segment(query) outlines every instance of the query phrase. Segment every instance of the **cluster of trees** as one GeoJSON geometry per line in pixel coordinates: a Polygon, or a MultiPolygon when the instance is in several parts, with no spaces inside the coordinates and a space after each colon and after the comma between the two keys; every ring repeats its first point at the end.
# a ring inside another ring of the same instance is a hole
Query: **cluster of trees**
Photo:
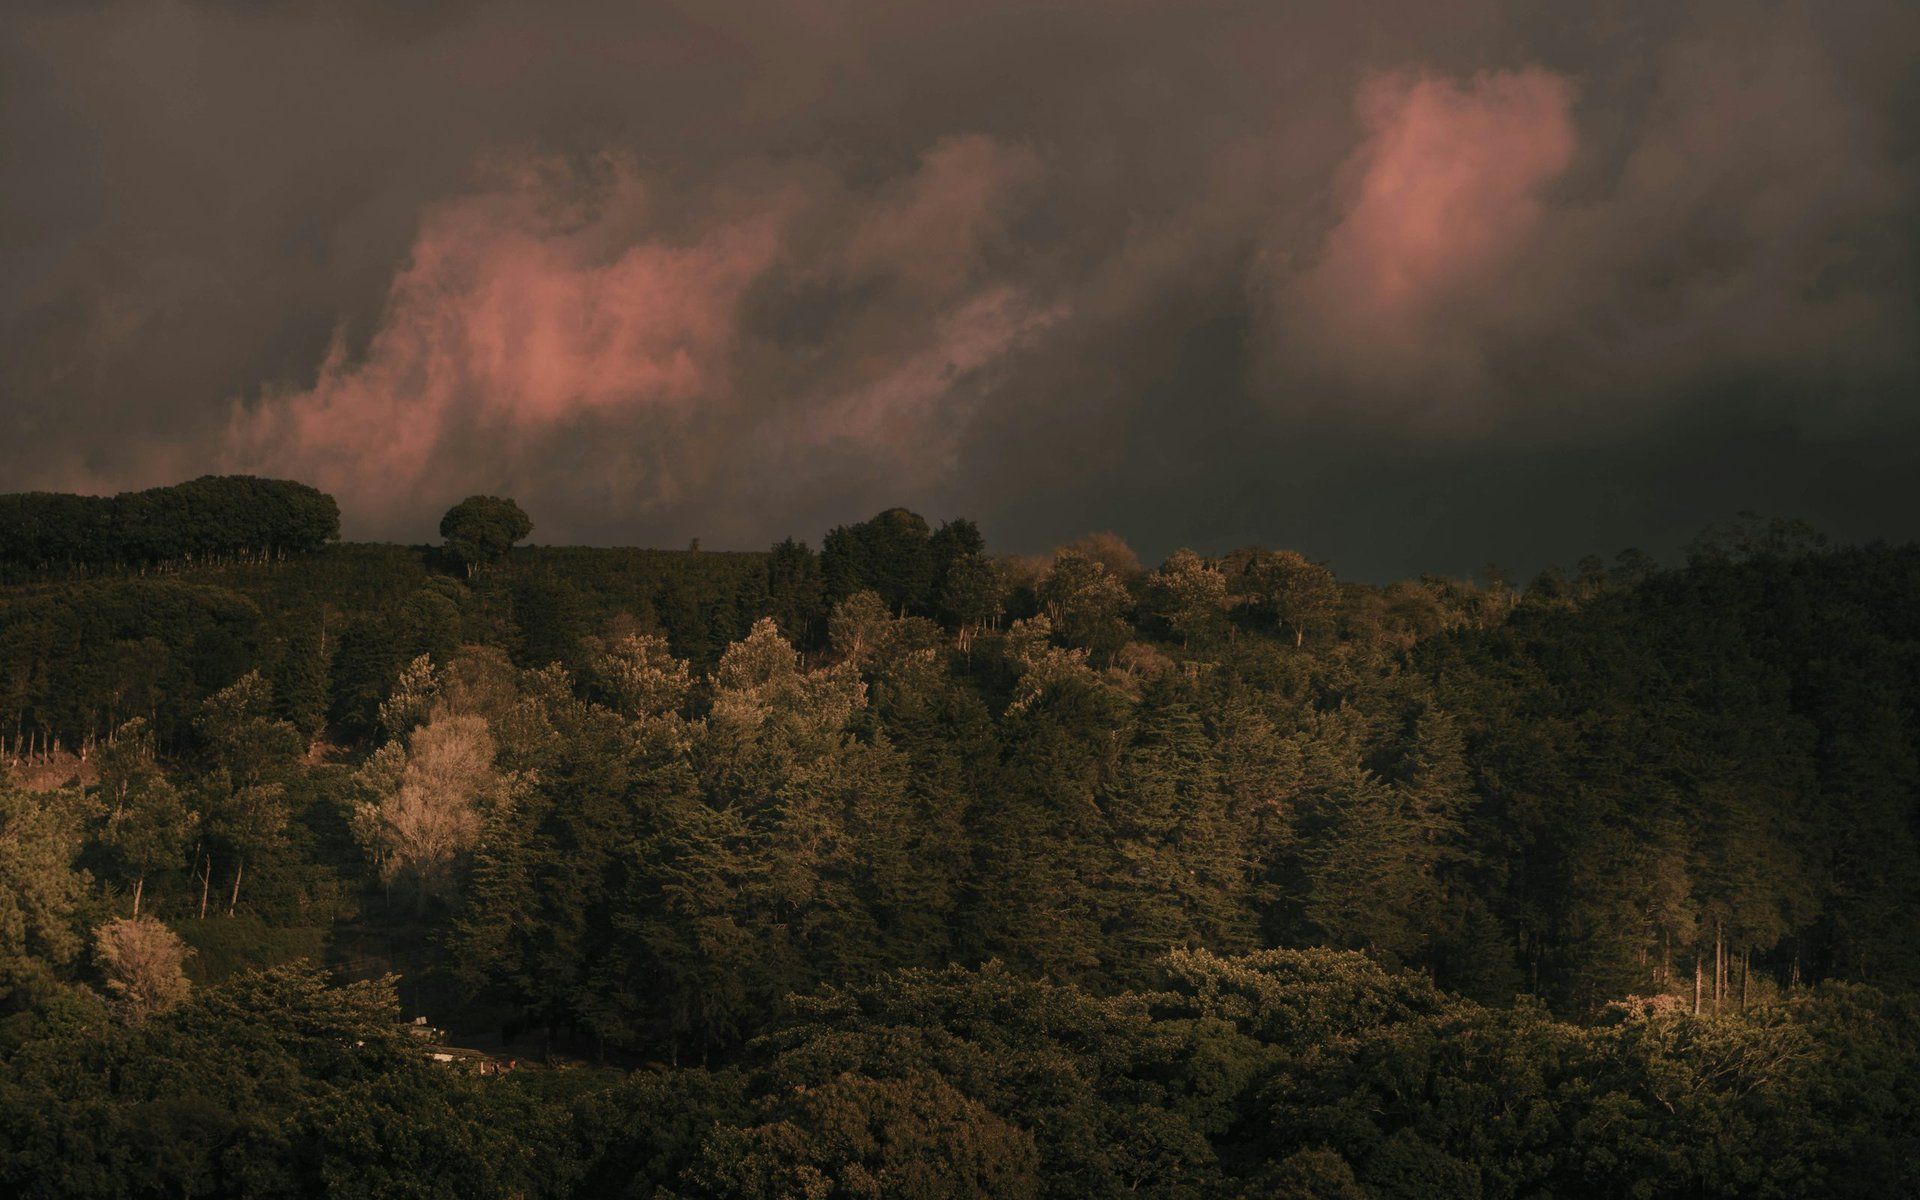
{"type": "Polygon", "coordinates": [[[143,717],[169,748],[177,746],[206,695],[261,662],[273,642],[267,620],[258,605],[235,591],[172,577],[67,583],[0,596],[0,747],[14,757],[30,756],[58,742],[83,751],[132,718],[143,717]]]}
{"type": "Polygon", "coordinates": [[[795,998],[790,1014],[741,1060],[726,1066],[533,1072],[481,1077],[432,1065],[407,1035],[391,979],[338,986],[298,965],[248,974],[136,1022],[89,992],[63,995],[32,1028],[10,1028],[0,1086],[0,1187],[26,1200],[156,1196],[526,1198],[643,1196],[659,1200],[786,1200],[793,1197],[1235,1200],[1491,1200],[1548,1195],[1767,1198],[1905,1196],[1920,1186],[1912,1144],[1920,1103],[1920,1046],[1913,1002],[1862,985],[1831,985],[1760,1013],[1706,1018],[1635,1008],[1585,1026],[1556,1021],[1536,1007],[1484,1008],[1346,951],[1269,951],[1237,957],[1181,952],[1162,959],[1152,987],[1103,996],[998,966],[904,971],[795,998]]]}
{"type": "Polygon", "coordinates": [[[186,483],[105,497],[52,493],[0,494],[0,566],[30,573],[108,567],[152,567],[244,559],[263,560],[310,552],[339,537],[339,509],[332,497],[299,482],[240,476],[206,476],[186,483]]]}
{"type": "Polygon", "coordinates": [[[53,1147],[89,1146],[36,1194],[352,1194],[433,1168],[448,1194],[1401,1196],[1613,1191],[1659,1195],[1894,1194],[1911,1187],[1912,1083],[1912,989],[1920,976],[1920,548],[1823,549],[1785,525],[1724,531],[1671,571],[1631,554],[1533,582],[1350,584],[1293,552],[1176,553],[1152,571],[1110,534],[1032,560],[992,557],[970,521],[934,526],[902,509],[758,556],[523,547],[525,514],[484,496],[450,512],[445,552],[339,547],[281,567],[222,564],[184,578],[80,580],[0,592],[0,684],[17,726],[96,734],[81,785],[36,794],[0,786],[0,1082],[0,1181],[28,1180],[53,1147]],[[246,971],[317,952],[360,977],[398,968],[411,1005],[447,1027],[649,1068],[533,1085],[434,1073],[394,1033],[392,988],[337,990],[308,968],[246,971]],[[196,1061],[212,1038],[260,1048],[242,1061],[196,1061]],[[355,1122],[415,1113],[404,1145],[355,1122]],[[149,1139],[158,1112],[185,1148],[157,1159],[149,1139]]]}

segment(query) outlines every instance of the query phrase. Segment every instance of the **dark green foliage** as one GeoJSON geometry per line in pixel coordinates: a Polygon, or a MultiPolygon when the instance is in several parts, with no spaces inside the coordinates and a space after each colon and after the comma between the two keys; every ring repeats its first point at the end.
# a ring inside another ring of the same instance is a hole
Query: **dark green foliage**
{"type": "Polygon", "coordinates": [[[1134,601],[1124,582],[1109,570],[1104,562],[1070,549],[1056,555],[1052,565],[1040,582],[1037,596],[1042,611],[1060,637],[1072,646],[1086,649],[1108,662],[1134,632],[1129,618],[1134,601]]]}
{"type": "Polygon", "coordinates": [[[514,500],[493,496],[471,496],[457,504],[444,515],[438,530],[445,541],[445,552],[450,559],[471,573],[478,567],[496,562],[503,558],[513,545],[529,535],[533,527],[531,520],[514,500]]]}
{"type": "Polygon", "coordinates": [[[1485,1010],[1349,953],[1269,952],[1238,959],[1176,954],[1161,989],[1106,998],[1023,979],[1001,968],[908,973],[808,997],[750,1059],[745,1102],[717,1122],[679,1178],[692,1194],[722,1196],[871,1194],[895,1195],[1454,1197],[1627,1194],[1655,1197],[1904,1194],[1916,1180],[1905,1153],[1919,1089],[1866,1066],[1875,1054],[1889,1073],[1916,1062],[1912,1009],[1871,991],[1838,987],[1750,1018],[1632,1014],[1597,1028],[1558,1024],[1536,1009],[1485,1010]],[[908,1161],[939,1167],[918,1175],[908,1161]]]}
{"type": "MultiPolygon", "coordinates": [[[[1297,554],[1176,555],[1152,574],[1098,541],[1032,563],[990,559],[975,527],[894,511],[830,533],[820,556],[789,540],[764,555],[529,546],[458,579],[426,548],[327,546],[297,557],[227,552],[167,564],[168,577],[51,578],[44,562],[0,591],[0,753],[25,787],[0,786],[0,1192],[39,1195],[1193,1196],[1900,1195],[1914,1192],[1920,915],[1920,551],[1822,549],[1786,526],[1734,530],[1669,572],[1630,555],[1543,576],[1525,595],[1441,579],[1344,585],[1297,554]],[[137,1027],[100,1002],[92,930],[138,905],[187,943],[194,999],[137,1027]],[[508,1056],[605,1058],[621,1068],[468,1077],[396,1034],[394,992],[338,990],[302,956],[363,977],[397,965],[407,1001],[462,1038],[509,1038],[508,1056]],[[435,889],[388,888],[391,861],[433,862],[435,889]],[[416,758],[436,721],[465,730],[445,760],[416,758]]],[[[78,528],[88,505],[47,502],[78,528]]]]}
{"type": "Polygon", "coordinates": [[[0,777],[0,1012],[10,1012],[42,1000],[81,952],[90,878],[78,865],[83,845],[81,814],[57,797],[51,802],[16,789],[0,777]]]}
{"type": "Polygon", "coordinates": [[[249,913],[233,916],[178,921],[174,929],[194,952],[185,965],[186,973],[196,986],[212,986],[250,970],[283,966],[303,960],[323,960],[327,929],[316,926],[276,927],[249,913]]]}
{"type": "Polygon", "coordinates": [[[999,772],[975,808],[972,821],[976,859],[961,917],[960,936],[971,958],[1000,956],[1024,969],[1071,977],[1099,971],[1106,950],[1098,882],[1107,869],[1106,820],[1097,803],[1099,787],[1111,767],[1116,748],[1114,736],[1125,715],[1113,696],[1082,680],[1067,680],[1050,688],[1002,728],[999,772]]]}
{"type": "Polygon", "coordinates": [[[291,1197],[389,1196],[478,1197],[560,1194],[550,1152],[535,1157],[522,1150],[556,1133],[512,1097],[430,1064],[403,1031],[390,981],[335,988],[313,969],[295,966],[240,977],[173,1013],[133,1028],[117,1026],[99,1004],[70,1000],[13,1054],[0,1078],[0,1187],[18,1197],[126,1197],[160,1195],[291,1197]]]}
{"type": "Polygon", "coordinates": [[[0,1050],[0,1186],[24,1198],[75,1196],[859,1196],[1123,1198],[1631,1195],[1650,1197],[1879,1197],[1912,1193],[1919,1110],[1920,1025],[1911,1003],[1861,985],[1833,985],[1755,1014],[1709,1018],[1637,1010],[1589,1027],[1556,1022],[1536,1007],[1484,1009],[1349,952],[1271,951],[1237,958],[1182,952],[1165,961],[1154,988],[1102,997],[1002,968],[915,970],[807,995],[736,1067],[476,1076],[433,1064],[401,1023],[390,981],[337,987],[300,965],[240,977],[138,1027],[120,1025],[86,992],[64,993],[0,1050]]]}
{"type": "Polygon", "coordinates": [[[586,1166],[577,1194],[614,1200],[653,1200],[667,1194],[692,1171],[702,1158],[702,1144],[716,1126],[741,1124],[749,1116],[744,1079],[735,1071],[680,1070],[638,1070],[611,1088],[583,1097],[574,1110],[586,1166]]]}
{"type": "Polygon", "coordinates": [[[279,714],[311,739],[323,732],[327,719],[331,688],[331,662],[326,611],[322,611],[292,627],[281,643],[272,678],[272,687],[279,714]]]}
{"type": "Polygon", "coordinates": [[[227,589],[172,579],[126,579],[85,583],[68,583],[0,595],[0,691],[10,735],[33,729],[75,745],[88,738],[102,737],[128,719],[144,716],[164,747],[177,747],[202,698],[231,682],[263,658],[268,636],[259,606],[227,589]]]}
{"type": "Polygon", "coordinates": [[[825,598],[819,557],[809,550],[805,543],[788,538],[774,545],[767,559],[767,610],[788,637],[803,645],[814,644],[823,622],[825,598]]]}
{"type": "Polygon", "coordinates": [[[822,582],[827,599],[838,601],[861,591],[874,591],[894,612],[931,615],[942,597],[950,571],[957,561],[984,553],[984,540],[974,523],[963,518],[943,524],[938,531],[931,530],[924,518],[905,509],[890,509],[861,524],[834,528],[823,539],[820,560],[822,582]]]}
{"type": "Polygon", "coordinates": [[[1588,1004],[1631,985],[1687,987],[1696,955],[1711,975],[1715,954],[1755,955],[1776,978],[1816,969],[1861,978],[1920,980],[1913,922],[1920,919],[1913,799],[1920,786],[1911,733],[1919,643],[1912,619],[1915,551],[1881,549],[1832,555],[1699,560],[1686,571],[1653,576],[1634,589],[1605,589],[1575,608],[1547,595],[1528,600],[1502,628],[1423,646],[1421,666],[1435,675],[1466,736],[1483,794],[1466,835],[1500,877],[1488,899],[1515,924],[1544,991],[1564,1000],[1588,1004]]]}
{"type": "Polygon", "coordinates": [[[179,485],[105,497],[41,493],[0,494],[0,567],[38,571],[191,563],[246,557],[266,559],[311,552],[339,538],[339,511],[332,498],[298,482],[239,476],[207,476],[179,485]]]}
{"type": "Polygon", "coordinates": [[[378,706],[388,695],[404,666],[421,655],[449,658],[460,644],[461,614],[455,600],[430,586],[394,600],[374,612],[358,614],[341,624],[330,669],[333,682],[332,723],[350,737],[364,737],[375,729],[378,706]]]}
{"type": "Polygon", "coordinates": [[[514,620],[520,631],[519,660],[534,667],[556,662],[578,667],[580,641],[587,631],[584,607],[576,589],[565,577],[549,571],[517,573],[510,593],[514,620]]]}

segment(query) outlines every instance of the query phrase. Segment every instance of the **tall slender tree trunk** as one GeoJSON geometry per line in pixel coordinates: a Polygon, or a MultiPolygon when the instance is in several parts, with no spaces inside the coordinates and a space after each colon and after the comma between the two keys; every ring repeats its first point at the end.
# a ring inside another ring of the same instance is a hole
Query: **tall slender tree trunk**
{"type": "Polygon", "coordinates": [[[244,858],[236,859],[236,866],[228,913],[229,917],[234,917],[244,869],[244,858]]]}
{"type": "Polygon", "coordinates": [[[141,904],[144,886],[144,873],[136,880],[136,887],[133,895],[132,916],[136,918],[140,915],[141,904]]]}
{"type": "Polygon", "coordinates": [[[1695,965],[1692,1009],[1695,1016],[1700,1015],[1702,1003],[1702,994],[1703,970],[1702,955],[1696,950],[1696,961],[1695,965]]]}
{"type": "Polygon", "coordinates": [[[1715,942],[1715,973],[1713,1003],[1713,1011],[1717,1014],[1720,1010],[1720,1006],[1724,995],[1726,977],[1721,924],[1717,920],[1715,942]]]}
{"type": "Polygon", "coordinates": [[[204,860],[202,881],[203,885],[199,909],[199,920],[205,920],[209,897],[211,870],[211,859],[209,851],[204,860]]]}
{"type": "Polygon", "coordinates": [[[1740,1009],[1743,1013],[1747,1009],[1749,996],[1750,964],[1750,947],[1745,947],[1742,954],[1742,971],[1740,1001],[1740,1009]]]}

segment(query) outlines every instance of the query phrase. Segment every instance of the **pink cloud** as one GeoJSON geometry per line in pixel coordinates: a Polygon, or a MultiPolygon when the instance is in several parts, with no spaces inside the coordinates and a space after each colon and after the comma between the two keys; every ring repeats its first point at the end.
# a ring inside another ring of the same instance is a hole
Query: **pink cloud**
{"type": "Polygon", "coordinates": [[[1305,270],[1284,282],[1277,312],[1285,355],[1336,391],[1408,388],[1445,391],[1472,386],[1480,374],[1472,329],[1460,327],[1460,303],[1493,280],[1533,239],[1546,212],[1542,192],[1570,166],[1578,142],[1570,114],[1572,90],[1566,79],[1531,67],[1517,72],[1482,73],[1462,83],[1427,75],[1394,75],[1375,78],[1362,85],[1355,105],[1366,139],[1340,170],[1340,217],[1305,270]]]}
{"type": "Polygon", "coordinates": [[[939,317],[920,350],[872,365],[876,378],[831,397],[815,426],[815,441],[826,435],[863,444],[871,451],[884,451],[896,477],[936,474],[951,466],[957,435],[964,428],[986,380],[1012,356],[1068,314],[1065,305],[1041,306],[1019,289],[999,285],[972,295],[939,317]]]}
{"type": "Polygon", "coordinates": [[[490,439],[495,474],[505,474],[514,449],[573,422],[610,410],[641,411],[667,420],[724,391],[741,294],[779,253],[779,203],[674,239],[644,233],[651,200],[631,164],[617,159],[599,163],[600,178],[590,180],[549,162],[526,162],[510,167],[501,187],[446,204],[425,216],[407,265],[393,281],[379,326],[359,357],[337,338],[309,389],[270,394],[254,406],[236,406],[226,434],[224,456],[231,467],[291,474],[352,497],[356,507],[377,512],[406,507],[427,489],[458,490],[463,440],[490,439]]]}
{"type": "Polygon", "coordinates": [[[627,159],[609,157],[583,172],[543,159],[497,163],[495,185],[428,211],[364,349],[336,338],[311,385],[236,404],[222,441],[225,468],[301,478],[344,498],[351,532],[403,536],[467,492],[504,490],[559,518],[541,528],[565,535],[568,514],[613,505],[638,516],[746,486],[765,488],[824,471],[856,472],[865,485],[934,478],[948,470],[987,380],[1065,312],[1005,278],[991,256],[1038,161],[1028,152],[971,134],[936,141],[902,177],[860,195],[809,162],[768,169],[761,185],[661,196],[627,159]],[[826,325],[801,337],[820,295],[851,296],[826,325]]]}
{"type": "Polygon", "coordinates": [[[861,222],[847,249],[845,266],[853,271],[887,270],[916,285],[947,290],[964,283],[979,266],[983,249],[1002,232],[1005,219],[1020,190],[1040,174],[1040,163],[1030,151],[1004,146],[984,135],[973,134],[943,139],[924,153],[918,170],[892,190],[861,222]]]}

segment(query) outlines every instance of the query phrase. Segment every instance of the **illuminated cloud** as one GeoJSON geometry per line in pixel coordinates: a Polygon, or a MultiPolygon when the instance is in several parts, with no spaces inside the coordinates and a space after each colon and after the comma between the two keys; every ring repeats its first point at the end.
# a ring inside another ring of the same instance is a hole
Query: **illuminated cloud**
{"type": "Polygon", "coordinates": [[[1016,286],[978,276],[1014,191],[1038,171],[1030,156],[972,135],[936,143],[907,175],[855,205],[851,233],[822,232],[850,200],[841,186],[801,168],[755,195],[663,205],[629,158],[607,156],[578,169],[558,160],[509,159],[492,164],[491,186],[429,210],[364,350],[337,334],[311,386],[236,402],[220,455],[224,469],[293,476],[353,498],[356,519],[382,529],[468,491],[513,488],[537,503],[553,492],[590,491],[642,511],[703,495],[739,466],[742,446],[755,442],[774,451],[762,470],[805,472],[804,458],[825,446],[877,463],[874,479],[926,479],[951,467],[953,445],[979,396],[982,376],[1061,316],[1016,286]],[[747,298],[777,267],[803,278],[852,281],[871,296],[845,318],[856,332],[827,345],[770,343],[753,331],[747,298]],[[699,213],[687,228],[669,229],[668,208],[699,213]],[[742,389],[740,363],[758,361],[756,387],[742,389]],[[779,405],[750,404],[771,387],[784,394],[779,405]]]}
{"type": "Polygon", "coordinates": [[[649,194],[629,161],[602,161],[590,180],[551,162],[517,163],[497,187],[429,212],[364,352],[357,356],[337,337],[312,387],[236,407],[224,452],[230,468],[293,475],[353,497],[361,512],[383,513],[491,482],[513,458],[540,451],[543,434],[608,411],[638,412],[668,426],[690,406],[724,394],[741,293],[778,253],[778,208],[700,230],[690,242],[648,236],[649,194]]]}
{"type": "Polygon", "coordinates": [[[1283,354],[1306,386],[1326,389],[1339,398],[1386,392],[1412,410],[1484,385],[1479,332],[1470,321],[1478,299],[1535,239],[1546,211],[1544,192],[1571,164],[1578,143],[1570,111],[1573,93],[1567,80],[1541,69],[1479,74],[1461,82],[1429,75],[1392,75],[1371,79],[1360,88],[1356,109],[1366,138],[1341,169],[1337,183],[1341,215],[1304,271],[1283,283],[1276,314],[1283,354]]]}
{"type": "Polygon", "coordinates": [[[943,140],[923,154],[919,170],[865,217],[847,248],[845,268],[854,272],[881,270],[892,272],[923,288],[948,291],[965,283],[980,265],[982,245],[1002,237],[1011,206],[1042,171],[1032,152],[1005,147],[982,135],[967,135],[943,140]]]}
{"type": "Polygon", "coordinates": [[[1009,357],[1068,314],[1065,306],[1040,307],[1018,289],[997,286],[970,298],[936,321],[924,348],[900,361],[877,362],[875,379],[832,395],[815,423],[813,441],[851,440],[865,452],[883,454],[881,472],[900,479],[944,474],[952,468],[954,447],[975,405],[994,380],[990,374],[1009,357]]]}
{"type": "Polygon", "coordinates": [[[1920,511],[1920,485],[1897,455],[1920,423],[1920,176],[1911,57],[1920,10],[1899,0],[1765,7],[1630,0],[1594,14],[1493,0],[1379,6],[1186,0],[934,3],[444,1],[404,6],[101,2],[0,5],[0,140],[12,151],[0,215],[0,475],[7,487],[116,490],[222,469],[294,474],[339,492],[349,537],[426,539],[446,504],[472,491],[506,491],[530,508],[542,539],[754,547],[901,504],[979,519],[997,545],[1026,550],[1117,527],[1148,553],[1262,540],[1382,573],[1544,557],[1630,539],[1658,549],[1741,507],[1805,514],[1841,533],[1920,535],[1885,514],[1920,511]]]}

